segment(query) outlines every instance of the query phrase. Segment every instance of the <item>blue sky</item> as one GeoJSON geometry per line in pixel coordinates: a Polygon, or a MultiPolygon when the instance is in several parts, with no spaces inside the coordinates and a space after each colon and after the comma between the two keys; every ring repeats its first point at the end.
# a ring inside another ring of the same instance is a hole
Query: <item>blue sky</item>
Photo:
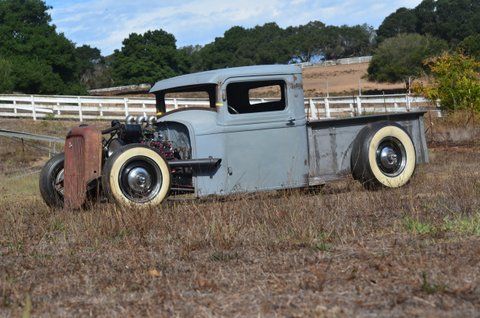
{"type": "Polygon", "coordinates": [[[121,49],[122,40],[133,32],[142,33],[148,30],[163,29],[175,35],[178,46],[209,43],[230,27],[236,25],[247,27],[274,21],[283,27],[302,24],[315,20],[319,20],[327,24],[338,25],[346,24],[350,25],[367,23],[377,28],[386,16],[402,6],[412,8],[419,4],[422,0],[396,0],[392,1],[356,0],[216,0],[186,0],[182,1],[162,0],[46,0],[47,4],[53,7],[50,13],[57,28],[78,45],[88,44],[101,49],[103,54],[110,54],[115,49],[121,49]]]}

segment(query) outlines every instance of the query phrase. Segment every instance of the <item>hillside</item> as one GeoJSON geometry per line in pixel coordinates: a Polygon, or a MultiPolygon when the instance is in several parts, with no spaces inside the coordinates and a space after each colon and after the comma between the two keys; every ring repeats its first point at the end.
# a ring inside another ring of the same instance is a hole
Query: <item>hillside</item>
{"type": "Polygon", "coordinates": [[[327,89],[330,94],[339,95],[358,94],[359,82],[363,92],[376,90],[379,91],[405,90],[405,85],[401,84],[378,83],[370,82],[364,78],[367,73],[369,63],[362,63],[360,64],[325,66],[321,66],[305,68],[303,72],[304,80],[304,88],[306,97],[315,96],[323,96],[327,94],[327,89]]]}

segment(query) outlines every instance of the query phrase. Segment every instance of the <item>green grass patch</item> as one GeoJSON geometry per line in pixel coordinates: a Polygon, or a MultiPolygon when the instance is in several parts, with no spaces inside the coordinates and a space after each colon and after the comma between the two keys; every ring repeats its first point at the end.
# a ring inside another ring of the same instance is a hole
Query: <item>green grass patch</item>
{"type": "Polygon", "coordinates": [[[443,283],[438,284],[430,281],[426,272],[422,272],[422,285],[421,287],[422,291],[430,295],[432,294],[441,293],[445,292],[447,289],[447,285],[443,283]]]}
{"type": "Polygon", "coordinates": [[[419,235],[423,235],[434,234],[436,231],[436,227],[433,225],[426,222],[422,222],[409,216],[408,216],[404,218],[403,223],[404,226],[408,232],[419,235]]]}
{"type": "Polygon", "coordinates": [[[480,212],[478,212],[468,217],[462,216],[464,217],[457,217],[452,219],[448,217],[444,219],[444,223],[443,228],[446,231],[458,233],[460,234],[480,236],[480,212]]]}

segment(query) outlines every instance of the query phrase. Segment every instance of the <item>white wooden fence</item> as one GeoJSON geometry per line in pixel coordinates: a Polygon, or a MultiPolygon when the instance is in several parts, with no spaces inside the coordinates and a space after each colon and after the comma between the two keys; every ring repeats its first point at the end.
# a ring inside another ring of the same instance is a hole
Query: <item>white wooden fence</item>
{"type": "Polygon", "coordinates": [[[362,57],[341,58],[343,59],[329,60],[321,61],[316,63],[308,62],[298,63],[296,64],[300,66],[303,68],[316,67],[323,66],[344,65],[359,64],[364,63],[368,63],[372,60],[372,56],[360,56],[362,57]]]}
{"type": "MultiPolygon", "coordinates": [[[[9,117],[41,119],[72,119],[81,121],[92,120],[104,120],[121,119],[128,115],[155,115],[155,98],[129,98],[107,97],[72,96],[10,95],[0,95],[0,117],[9,117]]],[[[416,109],[428,109],[435,110],[436,106],[424,98],[406,95],[366,95],[362,96],[350,96],[315,98],[305,98],[305,110],[310,119],[332,118],[377,113],[409,111],[416,109]]],[[[167,111],[183,107],[191,107],[195,106],[208,107],[210,103],[205,99],[173,99],[166,99],[167,111]]],[[[252,103],[258,103],[269,99],[255,99],[252,103]]]]}
{"type": "Polygon", "coordinates": [[[423,97],[403,94],[393,94],[389,95],[376,95],[344,96],[306,99],[306,105],[307,117],[311,119],[333,118],[350,116],[351,117],[360,115],[380,113],[403,112],[422,109],[435,111],[440,114],[438,102],[435,105],[429,100],[423,97]]]}

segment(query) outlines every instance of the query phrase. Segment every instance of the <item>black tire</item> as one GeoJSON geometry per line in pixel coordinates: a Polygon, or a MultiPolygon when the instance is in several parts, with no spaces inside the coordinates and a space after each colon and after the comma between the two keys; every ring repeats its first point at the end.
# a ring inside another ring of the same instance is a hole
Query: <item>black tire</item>
{"type": "Polygon", "coordinates": [[[104,165],[102,176],[102,184],[104,192],[108,200],[122,206],[146,207],[158,205],[164,201],[169,195],[171,183],[171,177],[170,168],[166,159],[155,150],[147,146],[140,144],[131,144],[123,147],[114,152],[104,165]]]}
{"type": "Polygon", "coordinates": [[[63,171],[64,167],[64,159],[65,161],[64,153],[60,153],[51,158],[45,165],[42,169],[40,174],[39,185],[41,195],[43,199],[48,206],[52,208],[62,208],[64,205],[64,199],[63,194],[60,190],[63,186],[63,179],[61,175],[63,171]],[[56,183],[60,180],[56,178],[61,178],[61,184],[56,183]]]}
{"type": "Polygon", "coordinates": [[[416,164],[416,153],[413,141],[407,131],[399,124],[392,122],[380,122],[368,126],[362,129],[356,138],[353,145],[351,157],[351,169],[353,178],[359,181],[368,189],[377,189],[381,187],[394,188],[400,187],[408,183],[414,173],[416,164]]]}

